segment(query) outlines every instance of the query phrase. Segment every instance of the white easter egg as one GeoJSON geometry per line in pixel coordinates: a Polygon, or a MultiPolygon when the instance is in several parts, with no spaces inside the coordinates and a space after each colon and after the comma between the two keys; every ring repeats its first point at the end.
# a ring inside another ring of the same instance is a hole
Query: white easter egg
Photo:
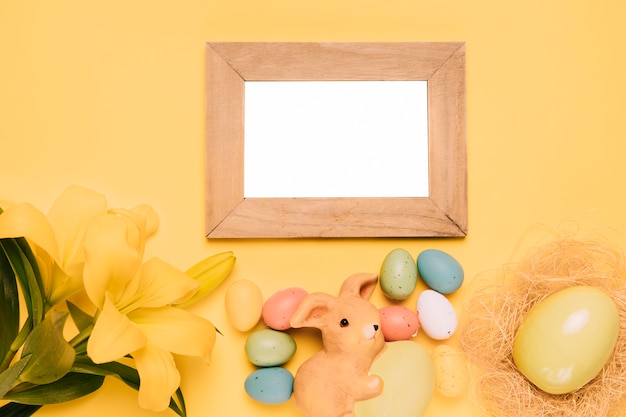
{"type": "Polygon", "coordinates": [[[417,310],[422,330],[431,338],[437,340],[444,340],[448,339],[453,335],[457,328],[458,320],[455,310],[449,300],[442,294],[436,291],[428,289],[422,292],[419,296],[417,302],[417,310]]]}

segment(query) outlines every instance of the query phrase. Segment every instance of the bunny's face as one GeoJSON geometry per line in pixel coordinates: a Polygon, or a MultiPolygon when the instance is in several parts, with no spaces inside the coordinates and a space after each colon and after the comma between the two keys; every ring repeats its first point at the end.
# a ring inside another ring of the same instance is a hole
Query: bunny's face
{"type": "Polygon", "coordinates": [[[330,352],[347,352],[377,354],[384,346],[384,338],[380,326],[380,317],[378,309],[367,300],[376,286],[377,276],[372,274],[356,274],[348,279],[341,288],[339,297],[334,297],[324,293],[317,293],[309,294],[303,301],[292,317],[291,321],[292,327],[315,327],[321,330],[325,349],[330,352]]]}
{"type": "Polygon", "coordinates": [[[380,326],[380,316],[378,310],[370,303],[358,297],[341,297],[333,302],[326,314],[324,321],[319,327],[322,332],[324,343],[327,349],[332,351],[363,352],[378,352],[384,347],[384,338],[380,326]]]}

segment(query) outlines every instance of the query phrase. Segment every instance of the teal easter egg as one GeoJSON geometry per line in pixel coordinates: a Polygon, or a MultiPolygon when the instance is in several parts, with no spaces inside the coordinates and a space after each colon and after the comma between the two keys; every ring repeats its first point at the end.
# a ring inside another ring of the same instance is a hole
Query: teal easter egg
{"type": "Polygon", "coordinates": [[[383,292],[390,300],[405,300],[414,292],[417,282],[417,266],[410,253],[403,249],[397,248],[388,253],[382,263],[380,275],[380,284],[383,292]]]}
{"type": "Polygon", "coordinates": [[[371,367],[370,373],[380,376],[385,384],[381,395],[364,401],[357,402],[355,406],[355,417],[419,417],[423,415],[433,395],[435,386],[435,372],[433,360],[427,350],[417,342],[404,340],[387,343],[386,349],[376,358],[371,367]]]}
{"type": "Polygon", "coordinates": [[[418,256],[417,261],[417,268],[420,276],[426,285],[430,288],[442,294],[449,294],[459,289],[463,282],[464,278],[464,272],[461,266],[457,260],[446,252],[434,249],[423,250],[418,256]]]}
{"type": "Polygon", "coordinates": [[[265,404],[278,404],[286,402],[290,398],[293,391],[293,385],[294,379],[291,373],[287,370],[281,367],[258,368],[245,379],[244,386],[246,392],[250,397],[259,402],[265,404]]]}
{"type": "Polygon", "coordinates": [[[264,367],[269,367],[281,365],[289,361],[296,351],[296,344],[293,338],[287,333],[270,329],[261,329],[250,334],[247,338],[245,344],[245,353],[250,362],[257,366],[264,367]]]}

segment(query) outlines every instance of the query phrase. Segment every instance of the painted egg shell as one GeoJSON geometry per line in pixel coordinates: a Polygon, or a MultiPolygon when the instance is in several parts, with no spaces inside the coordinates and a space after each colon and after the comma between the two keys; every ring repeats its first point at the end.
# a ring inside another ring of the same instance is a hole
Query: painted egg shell
{"type": "Polygon", "coordinates": [[[297,287],[286,288],[275,293],[266,300],[262,308],[262,316],[263,320],[268,327],[277,330],[286,330],[290,328],[290,321],[291,317],[301,302],[308,294],[307,290],[297,287]]]}
{"type": "Polygon", "coordinates": [[[458,261],[449,254],[439,250],[434,249],[430,249],[421,252],[418,256],[417,261],[417,266],[420,277],[428,287],[443,294],[449,294],[455,291],[462,285],[464,278],[464,273],[462,268],[458,261]]]}
{"type": "Polygon", "coordinates": [[[270,367],[258,369],[251,373],[246,379],[244,383],[244,387],[247,394],[256,401],[266,404],[278,404],[286,402],[290,398],[293,391],[293,383],[294,379],[291,373],[287,370],[281,367],[270,367]]]}
{"type": "Polygon", "coordinates": [[[463,353],[455,350],[449,346],[445,345],[439,345],[433,350],[432,355],[435,371],[435,385],[438,392],[446,397],[453,398],[458,397],[466,392],[469,382],[469,370],[463,353]]]}
{"type": "Polygon", "coordinates": [[[385,340],[389,342],[390,341],[407,340],[417,335],[419,328],[419,320],[417,313],[403,306],[397,305],[389,305],[379,309],[381,320],[381,327],[385,340]]]}
{"type": "Polygon", "coordinates": [[[589,286],[576,286],[561,290],[550,295],[534,307],[524,319],[516,335],[513,346],[513,358],[518,369],[533,383],[539,388],[551,394],[562,394],[571,392],[583,386],[597,375],[605,365],[614,350],[619,330],[619,313],[614,301],[608,294],[597,288],[589,286]]]}
{"type": "Polygon", "coordinates": [[[383,293],[389,298],[393,300],[402,300],[406,299],[414,292],[417,282],[417,266],[409,252],[401,248],[397,248],[388,253],[382,263],[380,275],[380,283],[383,293]]]}
{"type": "Polygon", "coordinates": [[[250,362],[257,366],[264,367],[268,367],[281,365],[289,361],[296,351],[296,344],[293,338],[288,334],[283,332],[270,329],[261,329],[250,334],[247,338],[245,344],[245,349],[246,355],[250,362]]]}
{"type": "Polygon", "coordinates": [[[382,395],[363,401],[358,401],[355,406],[355,415],[359,417],[419,417],[423,415],[432,397],[434,390],[434,371],[433,362],[427,350],[417,342],[411,341],[395,341],[387,344],[387,348],[375,359],[371,367],[370,372],[381,377],[384,383],[382,395]]]}
{"type": "Polygon", "coordinates": [[[260,318],[263,304],[263,300],[261,291],[255,283],[249,280],[243,279],[232,282],[225,295],[225,307],[227,316],[232,326],[239,331],[245,332],[253,328],[258,322],[260,318]]]}
{"type": "Polygon", "coordinates": [[[444,340],[450,338],[456,330],[458,323],[458,319],[455,311],[449,300],[443,295],[436,291],[428,289],[423,291],[419,296],[417,302],[417,310],[422,330],[431,338],[437,340],[444,340]]]}

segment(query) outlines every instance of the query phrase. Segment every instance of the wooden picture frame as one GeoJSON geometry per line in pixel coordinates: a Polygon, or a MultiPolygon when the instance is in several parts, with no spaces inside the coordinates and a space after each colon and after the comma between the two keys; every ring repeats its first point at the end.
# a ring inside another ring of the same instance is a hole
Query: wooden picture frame
{"type": "Polygon", "coordinates": [[[206,237],[211,238],[309,238],[354,237],[464,237],[468,231],[467,200],[465,66],[465,42],[428,42],[320,43],[292,42],[211,42],[206,44],[206,161],[206,237]],[[428,81],[428,97],[429,197],[416,198],[244,198],[244,94],[246,81],[333,81],[424,80],[428,81]]]}

